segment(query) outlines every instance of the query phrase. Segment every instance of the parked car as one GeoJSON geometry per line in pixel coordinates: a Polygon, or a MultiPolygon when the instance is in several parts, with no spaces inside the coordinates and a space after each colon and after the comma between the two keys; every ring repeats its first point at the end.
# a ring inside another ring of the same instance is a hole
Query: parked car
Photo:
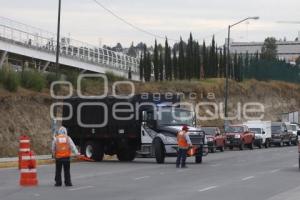
{"type": "Polygon", "coordinates": [[[280,122],[272,122],[271,127],[272,135],[271,144],[276,145],[281,147],[285,145],[285,144],[290,145],[291,145],[291,142],[292,138],[290,133],[288,133],[288,129],[287,128],[286,123],[280,122]]]}
{"type": "Polygon", "coordinates": [[[271,121],[248,121],[243,124],[246,125],[247,125],[250,130],[251,131],[255,133],[255,145],[261,149],[263,145],[266,149],[267,148],[271,145],[270,144],[272,136],[271,131],[271,121]]]}
{"type": "Polygon", "coordinates": [[[216,152],[217,149],[221,151],[222,152],[224,151],[226,143],[226,136],[223,135],[218,127],[202,127],[202,129],[205,133],[206,134],[208,147],[210,152],[212,153],[216,152]]]}
{"type": "Polygon", "coordinates": [[[298,128],[297,126],[299,125],[293,124],[287,124],[288,133],[291,134],[291,144],[296,145],[298,144],[298,138],[297,134],[298,128]]]}
{"type": "Polygon", "coordinates": [[[230,125],[225,129],[226,135],[226,147],[227,145],[230,149],[231,150],[235,147],[239,147],[240,150],[243,150],[245,146],[246,146],[251,149],[253,149],[255,140],[255,134],[249,130],[249,128],[245,125],[230,125]]]}

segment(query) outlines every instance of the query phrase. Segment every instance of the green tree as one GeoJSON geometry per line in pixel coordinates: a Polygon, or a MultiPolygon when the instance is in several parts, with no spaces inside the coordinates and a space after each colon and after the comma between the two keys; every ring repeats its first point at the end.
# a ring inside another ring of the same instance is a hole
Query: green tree
{"type": "Polygon", "coordinates": [[[157,41],[155,40],[154,52],[153,59],[154,75],[155,81],[158,81],[159,79],[159,59],[158,50],[157,41]]]}
{"type": "Polygon", "coordinates": [[[269,60],[269,61],[276,60],[277,58],[277,48],[276,39],[273,37],[269,37],[265,39],[263,46],[261,50],[261,55],[262,59],[269,60]]]}
{"type": "Polygon", "coordinates": [[[206,77],[208,72],[208,60],[207,49],[205,41],[203,41],[202,50],[202,59],[203,73],[205,73],[201,75],[204,77],[206,77]]]}
{"type": "Polygon", "coordinates": [[[177,80],[178,78],[178,65],[177,56],[176,52],[177,53],[175,49],[176,48],[173,48],[173,52],[172,65],[173,69],[174,79],[177,80]]]}
{"type": "Polygon", "coordinates": [[[159,80],[162,81],[164,80],[164,66],[163,53],[162,49],[163,48],[159,49],[159,80]]]}
{"type": "Polygon", "coordinates": [[[179,51],[178,63],[179,79],[181,80],[185,79],[185,58],[184,47],[184,43],[181,37],[180,36],[179,51]]]}
{"type": "Polygon", "coordinates": [[[171,48],[170,48],[168,43],[168,39],[166,37],[165,44],[165,55],[164,53],[165,59],[164,58],[165,66],[165,76],[166,80],[167,80],[171,81],[172,79],[172,67],[171,52],[171,48]]]}
{"type": "Polygon", "coordinates": [[[190,35],[187,46],[186,53],[186,62],[185,73],[186,75],[185,74],[186,79],[191,80],[193,74],[194,58],[194,46],[192,34],[190,32],[190,35]]]}

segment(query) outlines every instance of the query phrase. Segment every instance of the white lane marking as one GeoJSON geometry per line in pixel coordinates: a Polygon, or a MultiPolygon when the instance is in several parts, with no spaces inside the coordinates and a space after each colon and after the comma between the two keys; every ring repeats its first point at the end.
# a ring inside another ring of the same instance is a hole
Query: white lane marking
{"type": "Polygon", "coordinates": [[[138,177],[133,180],[139,180],[143,179],[150,178],[150,176],[145,176],[141,177],[138,177]]]}
{"type": "Polygon", "coordinates": [[[222,164],[213,164],[209,166],[213,167],[217,167],[221,165],[222,164]]]}
{"type": "Polygon", "coordinates": [[[39,197],[41,195],[36,193],[34,195],[35,197],[39,197]]]}
{"type": "Polygon", "coordinates": [[[69,189],[69,191],[83,190],[84,189],[94,188],[94,186],[83,186],[85,187],[81,187],[69,189]]]}
{"type": "Polygon", "coordinates": [[[181,169],[177,170],[177,172],[183,172],[191,170],[192,169],[181,169]]]}
{"type": "Polygon", "coordinates": [[[160,172],[160,175],[164,175],[165,173],[164,172],[160,172]]]}
{"type": "Polygon", "coordinates": [[[299,165],[300,164],[297,164],[293,165],[293,167],[298,167],[299,165]]]}
{"type": "Polygon", "coordinates": [[[203,192],[217,188],[219,186],[211,186],[198,190],[198,192],[203,192]]]}
{"type": "Polygon", "coordinates": [[[254,176],[248,176],[250,177],[246,177],[241,180],[244,181],[255,178],[254,176]]]}
{"type": "Polygon", "coordinates": [[[275,169],[269,172],[271,173],[275,173],[281,170],[279,169],[275,169]]]}

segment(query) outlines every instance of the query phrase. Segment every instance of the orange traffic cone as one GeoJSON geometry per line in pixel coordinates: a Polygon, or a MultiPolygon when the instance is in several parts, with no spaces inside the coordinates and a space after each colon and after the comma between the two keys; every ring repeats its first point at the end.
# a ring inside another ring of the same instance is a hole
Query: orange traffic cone
{"type": "Polygon", "coordinates": [[[29,152],[25,152],[23,156],[22,155],[21,163],[20,168],[21,166],[20,173],[20,185],[23,186],[37,186],[38,184],[37,175],[36,164],[36,160],[33,152],[31,151],[29,152]]]}
{"type": "Polygon", "coordinates": [[[22,156],[28,152],[30,151],[30,138],[27,136],[20,136],[19,141],[19,161],[18,166],[20,170],[21,168],[22,156]]]}

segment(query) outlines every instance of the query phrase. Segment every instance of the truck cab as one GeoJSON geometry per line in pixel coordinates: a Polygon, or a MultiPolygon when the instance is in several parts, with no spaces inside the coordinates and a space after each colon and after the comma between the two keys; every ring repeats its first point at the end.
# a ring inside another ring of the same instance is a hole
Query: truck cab
{"type": "Polygon", "coordinates": [[[291,144],[293,145],[297,145],[298,143],[298,138],[297,134],[298,130],[298,125],[296,124],[292,124],[288,123],[287,126],[288,133],[291,135],[291,144]]]}
{"type": "Polygon", "coordinates": [[[158,164],[159,163],[164,163],[165,157],[172,157],[177,156],[178,145],[177,142],[177,134],[181,129],[183,125],[187,125],[189,128],[189,135],[194,148],[195,148],[195,163],[202,163],[202,157],[204,153],[204,148],[206,144],[205,132],[195,126],[196,124],[195,116],[194,112],[189,111],[178,107],[173,107],[172,105],[158,104],[155,108],[144,110],[142,114],[143,118],[141,130],[141,150],[137,152],[145,157],[155,157],[158,164]]]}
{"type": "Polygon", "coordinates": [[[240,150],[243,150],[245,146],[246,146],[251,149],[253,149],[253,147],[255,139],[255,134],[249,130],[249,128],[245,125],[230,125],[225,129],[226,135],[226,144],[231,150],[235,147],[239,147],[240,150]]]}
{"type": "Polygon", "coordinates": [[[288,129],[286,123],[280,122],[272,122],[271,127],[272,136],[271,143],[274,145],[280,146],[281,147],[285,145],[286,143],[289,147],[291,145],[292,139],[291,135],[288,131],[288,129]]]}
{"type": "Polygon", "coordinates": [[[263,145],[266,149],[267,148],[270,146],[271,138],[272,138],[271,131],[271,121],[262,121],[258,120],[260,121],[248,121],[243,124],[247,125],[250,131],[255,133],[255,145],[259,147],[261,149],[263,145]]]}
{"type": "Polygon", "coordinates": [[[226,136],[222,133],[218,127],[202,127],[202,129],[205,133],[207,138],[207,142],[208,148],[209,149],[211,153],[215,153],[218,148],[222,153],[224,151],[226,144],[226,136]]]}

